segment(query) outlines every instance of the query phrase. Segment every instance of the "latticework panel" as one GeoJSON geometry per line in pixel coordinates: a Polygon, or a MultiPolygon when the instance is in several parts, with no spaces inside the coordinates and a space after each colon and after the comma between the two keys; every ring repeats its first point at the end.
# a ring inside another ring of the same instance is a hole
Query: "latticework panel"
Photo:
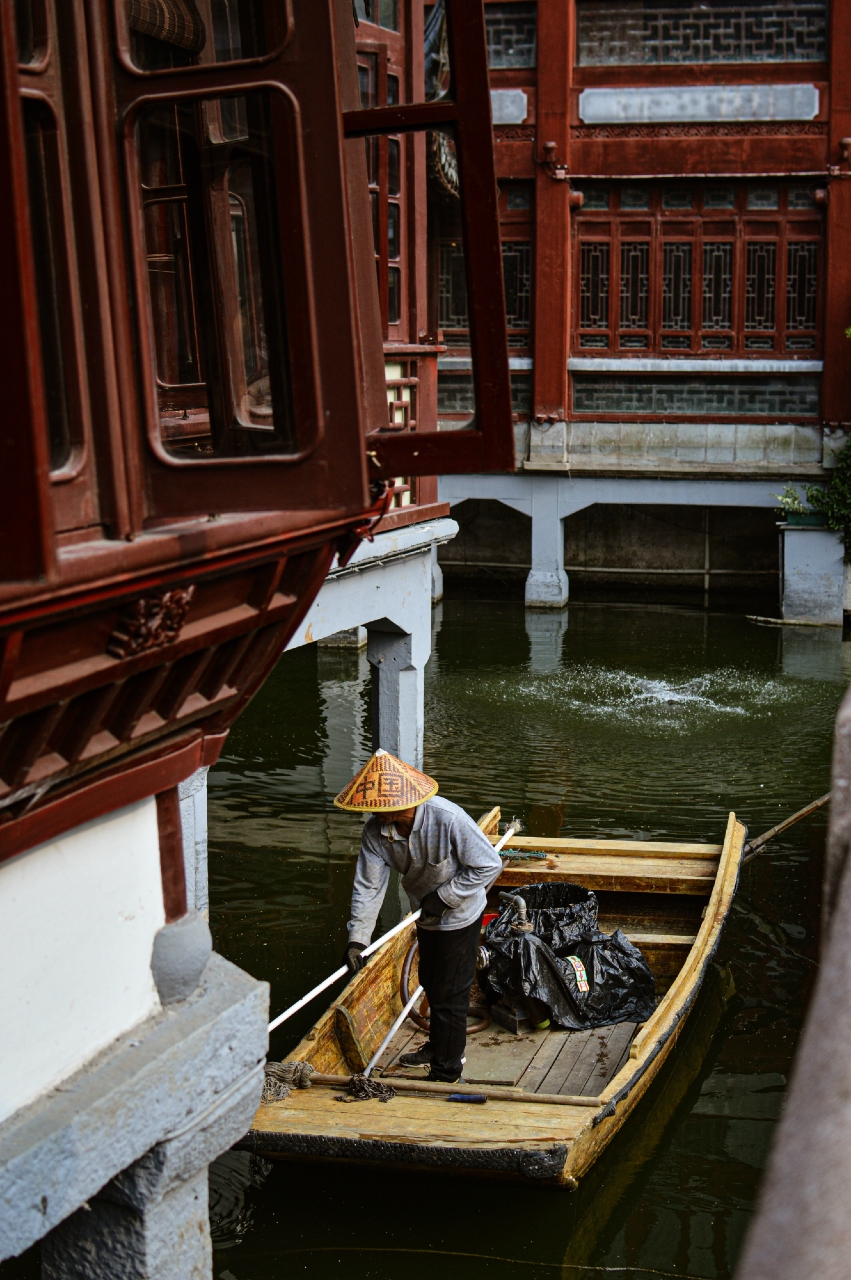
{"type": "Polygon", "coordinates": [[[496,68],[534,67],[536,63],[536,4],[528,2],[486,4],[485,11],[489,67],[496,68]]]}
{"type": "Polygon", "coordinates": [[[578,58],[580,65],[614,65],[823,61],[826,56],[826,0],[777,0],[773,3],[703,3],[699,0],[688,0],[679,4],[637,4],[632,0],[578,0],[578,58]]]}

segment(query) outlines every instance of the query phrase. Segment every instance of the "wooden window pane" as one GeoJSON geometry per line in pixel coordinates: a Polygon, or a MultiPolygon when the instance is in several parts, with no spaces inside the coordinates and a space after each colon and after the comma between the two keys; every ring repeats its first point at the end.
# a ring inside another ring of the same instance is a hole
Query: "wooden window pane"
{"type": "Polygon", "coordinates": [[[747,257],[745,330],[773,330],[775,325],[776,261],[776,244],[756,242],[747,244],[747,257]]]}
{"type": "Polygon", "coordinates": [[[504,286],[506,303],[506,322],[509,330],[528,330],[530,325],[531,311],[531,241],[504,241],[502,245],[504,286]]]}
{"type": "Polygon", "coordinates": [[[705,242],[703,248],[703,272],[702,327],[704,331],[701,341],[702,348],[708,350],[728,350],[732,348],[732,335],[727,333],[710,332],[720,330],[730,330],[732,326],[733,264],[733,244],[721,242],[705,242]]]}
{"type": "Polygon", "coordinates": [[[649,243],[625,243],[621,247],[620,326],[621,330],[644,329],[648,328],[649,282],[649,243]]]}
{"type": "Polygon", "coordinates": [[[816,328],[817,272],[818,245],[813,242],[793,243],[788,244],[786,329],[812,329],[816,328]]]}
{"type": "Polygon", "coordinates": [[[391,265],[388,269],[388,324],[399,324],[401,317],[401,295],[402,291],[401,272],[399,268],[391,265]]]}
{"type": "Polygon", "coordinates": [[[56,162],[56,137],[52,119],[46,107],[34,100],[23,99],[23,107],[30,213],[47,415],[51,470],[59,469],[69,460],[72,444],[67,372],[63,336],[61,257],[62,219],[56,162]]]}
{"type": "MultiPolygon", "coordinates": [[[[223,63],[257,57],[270,51],[270,42],[265,28],[263,0],[125,0],[125,16],[129,31],[132,61],[141,69],[151,71],[201,63],[223,63]]],[[[271,47],[277,42],[273,33],[271,47]]]]}
{"type": "Polygon", "coordinates": [[[46,53],[48,40],[44,0],[14,0],[15,17],[17,37],[17,54],[19,64],[25,66],[41,60],[46,53]]]}
{"type": "Polygon", "coordinates": [[[399,196],[401,188],[401,144],[399,139],[391,138],[388,141],[388,195],[393,196],[399,196]]]}
{"type": "Polygon", "coordinates": [[[284,267],[278,254],[278,221],[271,147],[276,106],[271,94],[261,92],[156,107],[141,116],[138,129],[150,317],[155,354],[162,442],[176,456],[231,456],[296,451],[288,341],[282,302],[284,267]]]}
{"type": "Polygon", "coordinates": [[[390,201],[387,206],[388,222],[388,256],[390,260],[396,260],[400,257],[401,247],[401,207],[396,201],[390,201]]]}
{"type": "Polygon", "coordinates": [[[439,299],[439,322],[442,329],[449,332],[444,335],[448,345],[459,345],[452,340],[457,335],[469,339],[469,322],[467,310],[467,296],[463,245],[459,239],[452,241],[443,241],[440,246],[439,299]]]}
{"type": "Polygon", "coordinates": [[[608,327],[609,303],[609,245],[604,243],[582,243],[581,248],[581,317],[580,324],[582,329],[604,329],[608,327]]]}
{"type": "Polygon", "coordinates": [[[662,328],[670,330],[690,330],[692,325],[691,316],[692,274],[692,245],[682,243],[668,243],[663,246],[662,328]]]}

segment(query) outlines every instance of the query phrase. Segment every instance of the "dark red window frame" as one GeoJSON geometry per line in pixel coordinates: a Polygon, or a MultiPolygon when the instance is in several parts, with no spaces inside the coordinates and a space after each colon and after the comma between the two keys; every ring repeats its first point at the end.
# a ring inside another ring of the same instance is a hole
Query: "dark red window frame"
{"type": "Polygon", "coordinates": [[[480,0],[446,0],[449,58],[453,76],[447,96],[436,101],[344,112],[344,130],[347,138],[420,132],[452,125],[460,177],[474,391],[477,428],[445,432],[394,433],[386,429],[369,433],[368,446],[378,475],[406,476],[514,469],[514,447],[499,228],[483,6],[480,0]]]}

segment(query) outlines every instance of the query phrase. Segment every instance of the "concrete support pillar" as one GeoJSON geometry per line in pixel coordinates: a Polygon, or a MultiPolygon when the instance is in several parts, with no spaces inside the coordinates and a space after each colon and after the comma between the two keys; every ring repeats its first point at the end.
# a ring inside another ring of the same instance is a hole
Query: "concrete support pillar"
{"type": "Polygon", "coordinates": [[[187,903],[188,909],[197,909],[207,920],[209,916],[207,796],[207,781],[208,767],[202,767],[178,785],[183,842],[187,903]]]}
{"type": "Polygon", "coordinates": [[[568,578],[564,568],[564,539],[563,522],[559,515],[557,476],[536,476],[532,484],[532,567],[527,577],[525,591],[525,603],[528,608],[560,609],[567,603],[569,591],[568,578]]]}
{"type": "Polygon", "coordinates": [[[367,656],[372,669],[372,701],[373,749],[381,747],[418,768],[422,766],[424,715],[424,666],[428,656],[430,634],[418,638],[385,621],[368,624],[368,639],[367,656]]]}
{"type": "Polygon", "coordinates": [[[529,610],[525,616],[525,626],[530,642],[530,671],[539,674],[552,674],[561,670],[563,641],[568,626],[568,614],[566,610],[556,613],[547,613],[529,610]]]}
{"type": "Polygon", "coordinates": [[[212,1254],[208,1210],[208,1171],[206,1163],[190,1177],[180,1179],[158,1167],[160,1149],[155,1149],[107,1185],[97,1196],[44,1238],[42,1246],[42,1280],[212,1280],[212,1254]]]}
{"type": "Polygon", "coordinates": [[[839,535],[827,529],[784,525],[783,530],[783,618],[789,620],[797,619],[841,625],[843,618],[844,588],[844,549],[839,535]]]}

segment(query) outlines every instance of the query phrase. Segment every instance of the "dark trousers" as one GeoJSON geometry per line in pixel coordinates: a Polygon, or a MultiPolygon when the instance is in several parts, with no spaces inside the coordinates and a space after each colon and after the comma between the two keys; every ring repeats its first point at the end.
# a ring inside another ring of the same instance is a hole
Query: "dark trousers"
{"type": "Polygon", "coordinates": [[[419,951],[419,981],[424,988],[430,1007],[430,1042],[433,1053],[431,1075],[452,1082],[461,1075],[466,1039],[467,1012],[481,929],[481,917],[462,929],[442,931],[417,928],[419,951]]]}

